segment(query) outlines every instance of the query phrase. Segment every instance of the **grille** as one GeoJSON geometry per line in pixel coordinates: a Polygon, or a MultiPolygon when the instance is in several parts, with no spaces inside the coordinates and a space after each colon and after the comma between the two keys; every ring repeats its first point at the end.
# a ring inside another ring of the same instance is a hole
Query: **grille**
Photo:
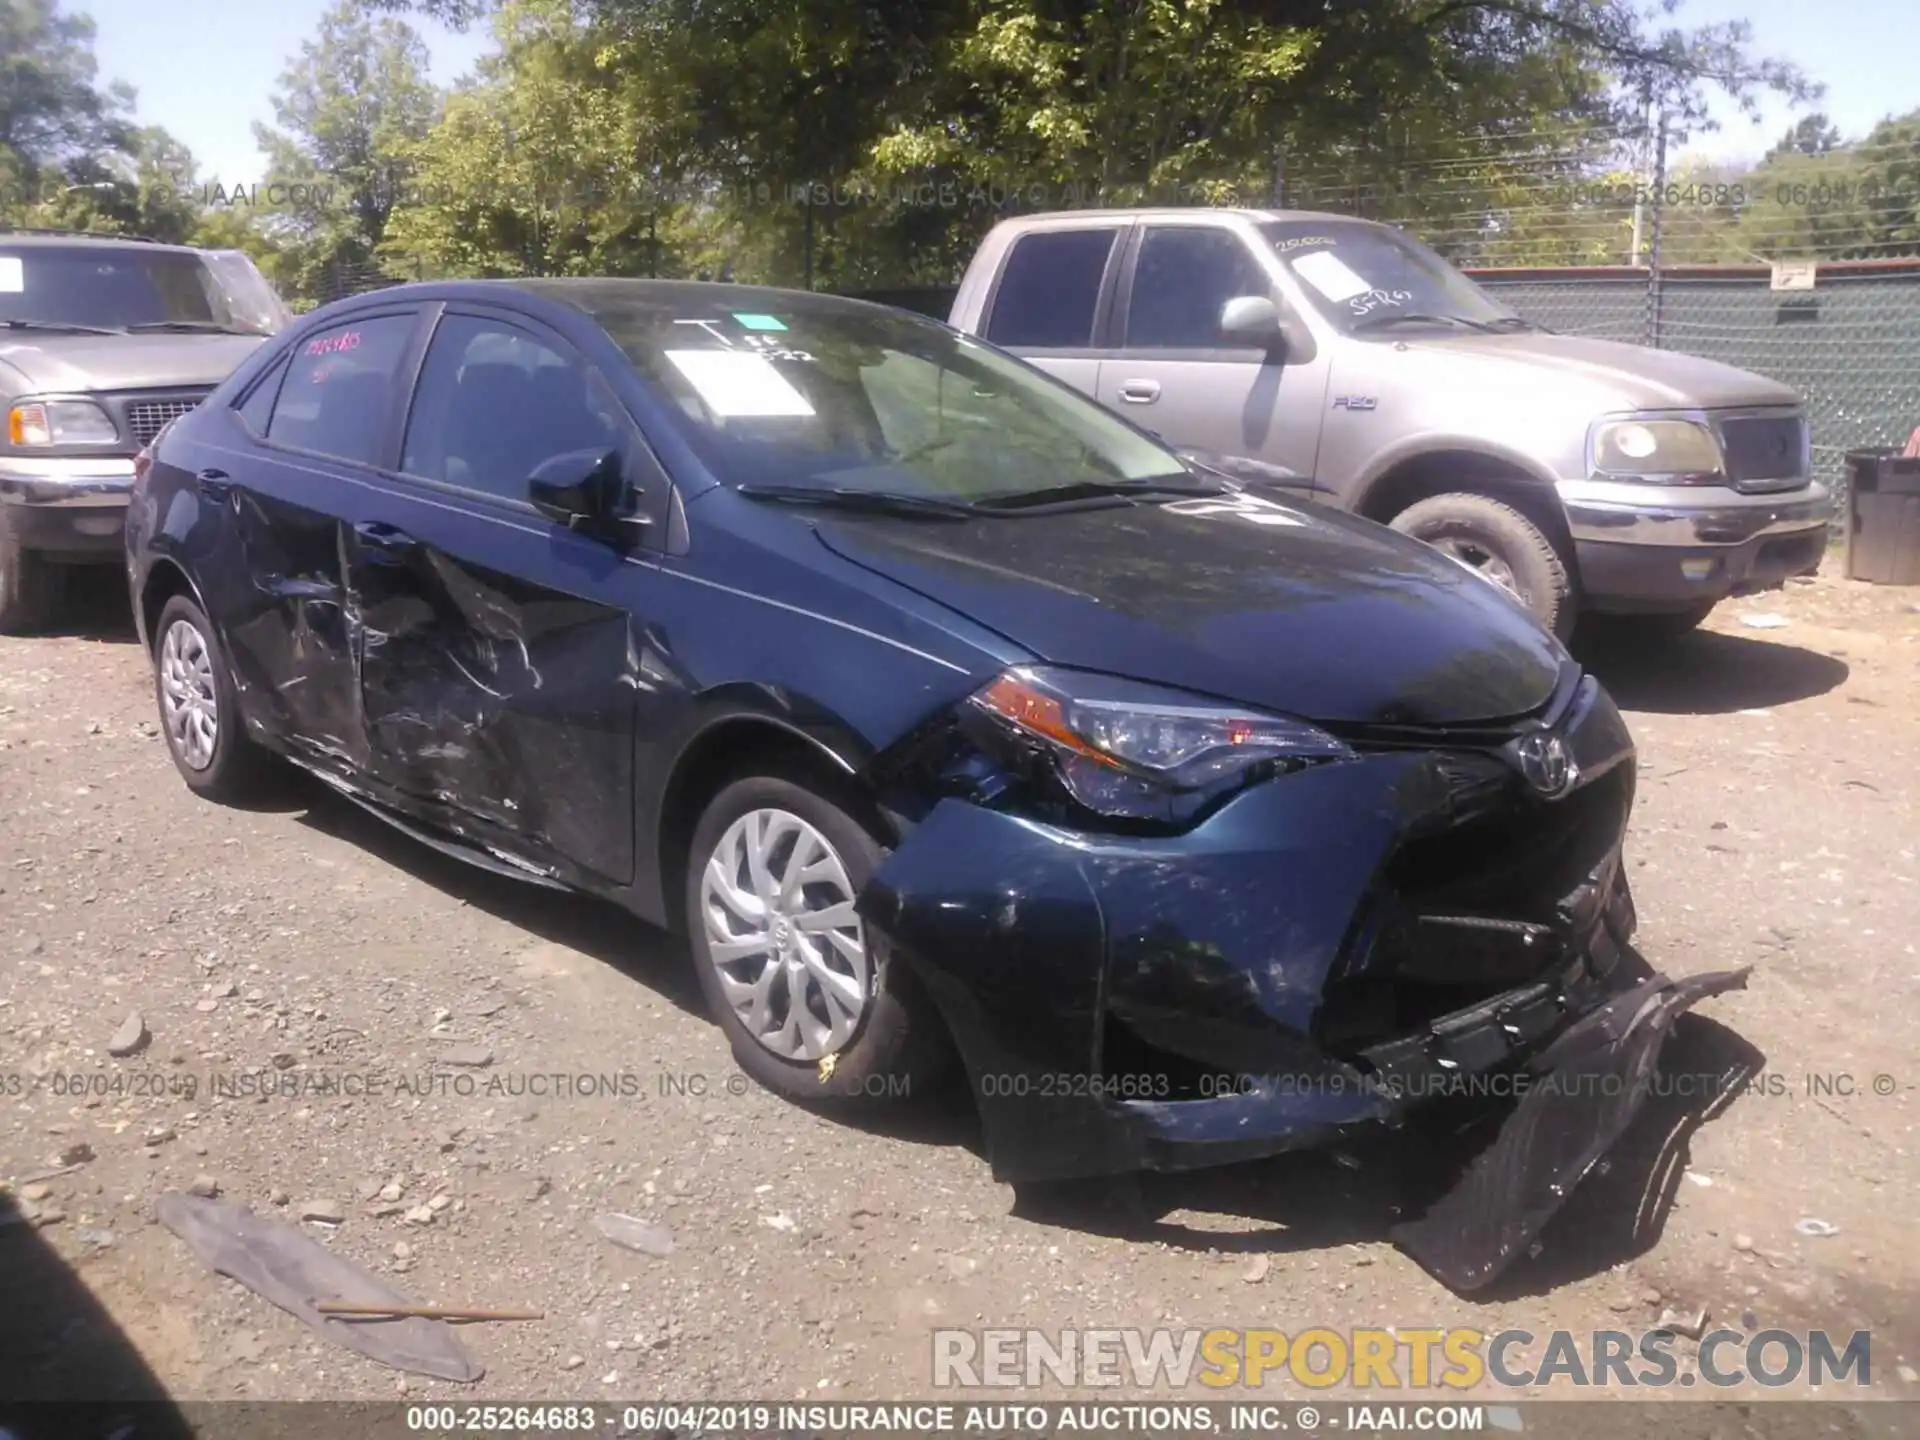
{"type": "Polygon", "coordinates": [[[1806,473],[1806,422],[1798,417],[1740,417],[1721,420],[1720,429],[1730,478],[1737,486],[1797,481],[1806,473]]]}
{"type": "Polygon", "coordinates": [[[167,423],[187,413],[196,407],[201,397],[131,402],[125,409],[128,428],[135,443],[143,447],[150,443],[167,423]]]}

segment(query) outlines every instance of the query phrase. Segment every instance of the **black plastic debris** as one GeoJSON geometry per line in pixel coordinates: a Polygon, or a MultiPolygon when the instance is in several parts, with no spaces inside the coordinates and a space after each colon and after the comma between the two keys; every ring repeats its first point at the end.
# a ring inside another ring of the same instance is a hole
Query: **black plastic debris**
{"type": "Polygon", "coordinates": [[[1490,1146],[1475,1158],[1458,1184],[1419,1219],[1393,1228],[1392,1239],[1439,1280],[1461,1293],[1484,1288],[1530,1251],[1548,1221],[1626,1130],[1649,1096],[1660,1052],[1676,1018],[1704,998],[1745,986],[1750,970],[1745,968],[1674,981],[1657,975],[1615,997],[1570,1027],[1530,1063],[1526,1091],[1490,1146]]]}

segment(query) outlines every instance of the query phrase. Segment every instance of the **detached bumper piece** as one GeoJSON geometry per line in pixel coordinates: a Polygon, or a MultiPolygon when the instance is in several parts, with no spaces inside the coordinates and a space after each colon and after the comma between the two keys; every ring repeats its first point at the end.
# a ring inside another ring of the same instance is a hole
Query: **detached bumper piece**
{"type": "Polygon", "coordinates": [[[1391,1237],[1435,1277],[1459,1292],[1482,1289],[1530,1249],[1543,1227],[1606,1152],[1622,1136],[1649,1096],[1660,1052],[1676,1019],[1702,999],[1747,985],[1748,968],[1673,981],[1658,975],[1623,993],[1571,1026],[1527,1067],[1531,1082],[1492,1144],[1476,1158],[1458,1185],[1417,1221],[1395,1227],[1391,1237]]]}

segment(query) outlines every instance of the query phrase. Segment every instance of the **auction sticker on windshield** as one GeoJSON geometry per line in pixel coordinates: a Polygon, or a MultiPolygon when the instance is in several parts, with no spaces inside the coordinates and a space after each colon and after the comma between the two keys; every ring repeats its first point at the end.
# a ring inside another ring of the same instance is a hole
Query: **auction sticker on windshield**
{"type": "Polygon", "coordinates": [[[1365,293],[1373,288],[1370,282],[1361,277],[1336,254],[1331,251],[1317,251],[1290,261],[1293,271],[1327,299],[1337,303],[1365,293]]]}
{"type": "Polygon", "coordinates": [[[21,293],[25,290],[23,261],[21,257],[0,255],[0,293],[21,293]]]}
{"type": "Polygon", "coordinates": [[[668,350],[663,353],[695,389],[701,399],[719,418],[808,417],[817,413],[804,395],[762,355],[747,351],[725,350],[668,350]]]}

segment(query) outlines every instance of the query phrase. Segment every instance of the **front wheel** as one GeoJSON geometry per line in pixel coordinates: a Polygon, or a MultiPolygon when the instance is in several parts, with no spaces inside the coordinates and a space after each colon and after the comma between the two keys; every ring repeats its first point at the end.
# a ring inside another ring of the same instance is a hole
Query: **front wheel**
{"type": "Polygon", "coordinates": [[[685,900],[693,956],[703,994],[742,1068],[765,1086],[793,1099],[906,1098],[938,1077],[948,1055],[945,1034],[928,999],[854,910],[854,902],[886,853],[878,839],[841,803],[809,785],[776,776],[752,776],[727,785],[707,807],[690,844],[685,900]]]}
{"type": "Polygon", "coordinates": [[[1509,593],[1534,615],[1541,625],[1563,640],[1572,632],[1576,609],[1570,572],[1551,539],[1519,509],[1485,495],[1457,492],[1439,495],[1417,502],[1392,519],[1391,528],[1434,546],[1509,593]]]}
{"type": "Polygon", "coordinates": [[[188,786],[197,793],[215,800],[241,800],[256,786],[267,756],[245,733],[234,687],[212,624],[193,600],[183,594],[170,598],[162,608],[152,633],[155,689],[164,737],[173,761],[188,786]]]}

